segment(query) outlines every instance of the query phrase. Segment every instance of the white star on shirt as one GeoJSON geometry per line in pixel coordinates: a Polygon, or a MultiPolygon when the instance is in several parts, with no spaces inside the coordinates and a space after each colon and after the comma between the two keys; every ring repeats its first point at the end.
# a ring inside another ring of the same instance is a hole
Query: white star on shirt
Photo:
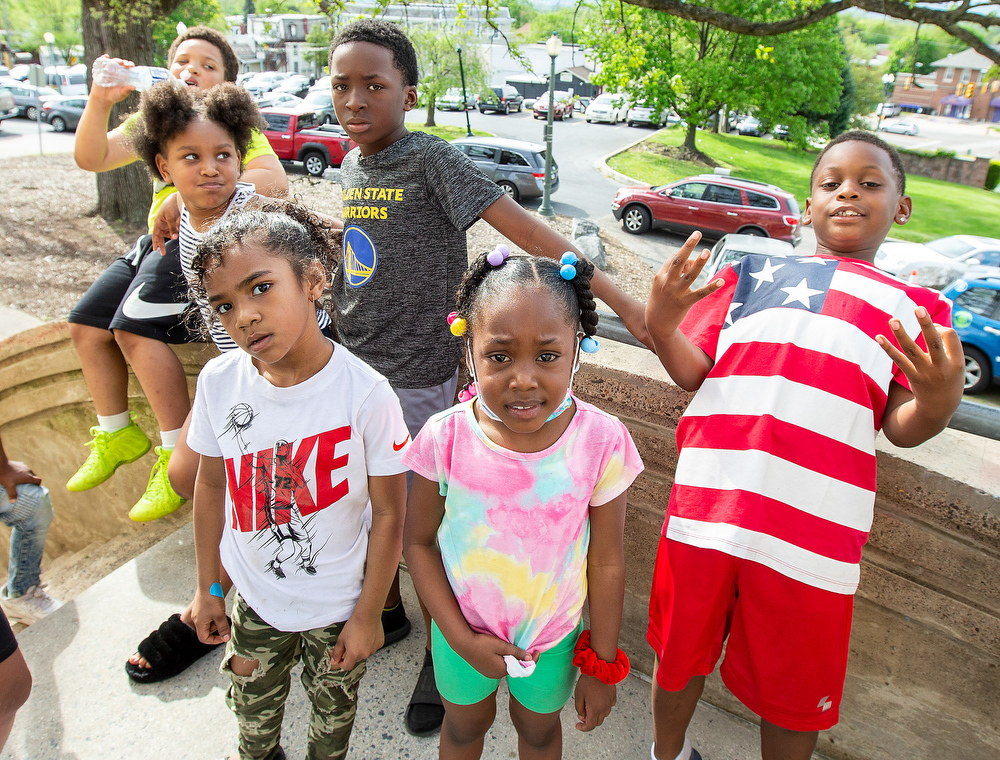
{"type": "Polygon", "coordinates": [[[809,300],[811,296],[820,294],[824,291],[811,289],[807,285],[806,278],[803,278],[797,286],[781,288],[781,291],[785,292],[789,295],[782,304],[782,306],[786,305],[794,301],[803,304],[806,308],[810,308],[809,300]]]}
{"type": "Polygon", "coordinates": [[[743,305],[742,303],[732,302],[727,310],[727,314],[725,322],[726,325],[733,325],[732,313],[743,305]]]}
{"type": "Polygon", "coordinates": [[[751,272],[750,274],[756,281],[754,288],[754,293],[764,281],[774,283],[773,273],[784,266],[783,263],[773,267],[768,257],[762,269],[757,272],[751,272]]]}
{"type": "Polygon", "coordinates": [[[817,256],[805,256],[807,257],[798,258],[796,263],[809,264],[817,264],[825,266],[828,262],[828,260],[821,258],[817,256]]]}

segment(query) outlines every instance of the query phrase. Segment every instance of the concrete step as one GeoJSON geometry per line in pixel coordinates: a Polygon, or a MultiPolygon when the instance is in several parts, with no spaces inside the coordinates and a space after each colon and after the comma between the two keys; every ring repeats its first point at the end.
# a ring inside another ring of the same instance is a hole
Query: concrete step
{"type": "MultiPolygon", "coordinates": [[[[11,736],[0,760],[43,760],[72,757],[76,760],[104,760],[109,757],[173,760],[219,757],[236,749],[236,725],[223,700],[228,680],[217,670],[223,652],[212,653],[172,680],[147,686],[133,685],[124,672],[124,663],[142,636],[189,602],[194,592],[195,566],[192,530],[189,524],[77,594],[63,608],[19,634],[19,641],[35,680],[29,702],[18,713],[11,736]]],[[[361,690],[350,760],[395,759],[430,760],[438,755],[438,737],[416,738],[406,734],[402,719],[422,658],[425,632],[409,576],[402,575],[403,599],[414,628],[409,637],[372,657],[361,690]]],[[[632,674],[619,687],[617,705],[605,724],[589,734],[577,733],[572,703],[563,711],[564,757],[606,760],[647,759],[652,738],[648,682],[632,674]]],[[[759,736],[753,725],[708,705],[700,704],[689,734],[705,760],[749,760],[759,757],[759,736]]],[[[309,703],[298,680],[297,668],[286,710],[282,743],[291,758],[304,756],[309,703]]],[[[507,713],[506,687],[501,685],[497,720],[488,737],[483,758],[516,758],[516,736],[507,713]]],[[[76,564],[100,560],[89,555],[76,564]]]]}

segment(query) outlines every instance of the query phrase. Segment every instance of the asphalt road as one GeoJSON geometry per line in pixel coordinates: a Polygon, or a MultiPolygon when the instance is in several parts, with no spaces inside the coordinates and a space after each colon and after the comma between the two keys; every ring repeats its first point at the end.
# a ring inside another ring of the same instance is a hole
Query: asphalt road
{"type": "MultiPolygon", "coordinates": [[[[40,144],[38,123],[18,117],[0,121],[0,158],[39,154],[40,144]]],[[[73,152],[75,137],[73,132],[55,133],[48,124],[42,122],[40,126],[42,152],[46,154],[73,152]]]]}

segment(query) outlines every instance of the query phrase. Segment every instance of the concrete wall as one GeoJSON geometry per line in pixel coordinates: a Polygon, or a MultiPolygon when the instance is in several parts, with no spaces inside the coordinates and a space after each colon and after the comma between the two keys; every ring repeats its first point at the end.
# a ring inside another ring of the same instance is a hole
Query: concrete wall
{"type": "MultiPolygon", "coordinates": [[[[993,760],[1000,756],[1000,528],[1000,443],[948,430],[937,439],[913,451],[879,451],[879,484],[875,523],[864,555],[841,723],[820,737],[819,752],[834,758],[876,760],[915,758],[993,760]]],[[[84,457],[93,413],[65,325],[53,323],[0,342],[0,430],[9,455],[30,462],[50,486],[57,514],[46,549],[52,557],[143,527],[127,520],[127,509],[143,491],[153,455],[124,468],[105,484],[83,494],[69,494],[62,486],[84,457]]],[[[628,571],[622,643],[637,669],[650,673],[653,657],[645,641],[648,598],[654,559],[676,461],[675,425],[690,396],[668,382],[652,354],[605,341],[599,354],[587,357],[575,384],[579,396],[620,417],[630,429],[647,467],[630,492],[625,538],[628,571]]],[[[712,675],[704,699],[735,713],[753,718],[712,675]]],[[[215,350],[204,345],[177,347],[191,379],[215,350]]],[[[132,404],[145,431],[157,429],[137,385],[131,385],[132,404]]]]}
{"type": "Polygon", "coordinates": [[[917,175],[966,185],[979,189],[984,189],[990,160],[985,158],[957,156],[951,157],[923,156],[900,151],[900,157],[907,175],[917,175]]]}
{"type": "MultiPolygon", "coordinates": [[[[818,751],[833,758],[879,760],[910,758],[956,758],[984,760],[1000,757],[1000,552],[1000,497],[880,450],[876,516],[862,565],[862,582],[856,598],[849,670],[839,726],[821,734],[818,751]]],[[[623,419],[632,434],[647,468],[630,491],[625,537],[628,572],[622,643],[637,667],[649,674],[653,656],[645,641],[647,609],[654,560],[676,461],[675,425],[690,396],[673,385],[609,367],[588,366],[577,377],[578,395],[623,419]]],[[[971,465],[1000,483],[1000,443],[946,430],[951,455],[971,457],[971,465]]],[[[755,717],[732,697],[715,673],[709,680],[704,699],[751,720],[755,717]]]]}
{"type": "MultiPolygon", "coordinates": [[[[109,481],[87,492],[72,494],[63,487],[89,453],[90,427],[96,423],[93,409],[65,323],[51,323],[0,341],[0,431],[7,456],[27,462],[49,488],[56,516],[50,528],[45,551],[47,561],[107,540],[124,532],[140,532],[145,527],[128,519],[127,512],[144,491],[156,456],[151,452],[133,464],[123,466],[109,481]]],[[[217,353],[213,345],[193,344],[175,347],[187,370],[192,397],[196,375],[205,361],[217,353]]],[[[131,409],[136,412],[139,424],[155,443],[158,426],[134,377],[130,377],[129,393],[131,409]]],[[[8,556],[9,532],[0,530],[0,557],[8,556]]]]}

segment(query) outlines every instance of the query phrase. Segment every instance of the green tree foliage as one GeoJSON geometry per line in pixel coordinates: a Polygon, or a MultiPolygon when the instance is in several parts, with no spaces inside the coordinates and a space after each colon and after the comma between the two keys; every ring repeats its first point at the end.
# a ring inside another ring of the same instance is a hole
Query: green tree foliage
{"type": "Polygon", "coordinates": [[[933,74],[931,63],[952,54],[959,52],[967,47],[964,43],[933,27],[920,26],[919,39],[914,32],[913,26],[909,24],[908,35],[897,39],[891,44],[891,52],[884,70],[897,74],[901,72],[913,73],[915,67],[917,74],[933,74]],[[913,59],[916,50],[916,60],[913,59]]]}
{"type": "Polygon", "coordinates": [[[414,26],[407,31],[417,52],[420,78],[419,91],[421,101],[427,109],[425,126],[435,127],[435,107],[437,99],[446,92],[449,87],[462,87],[461,73],[464,69],[466,92],[470,102],[474,102],[476,94],[481,92],[487,84],[483,62],[479,55],[479,46],[470,36],[455,29],[435,29],[428,26],[414,26]],[[462,46],[462,70],[460,70],[457,49],[462,46]]]}
{"type": "Polygon", "coordinates": [[[531,20],[529,29],[521,41],[528,43],[544,42],[554,33],[558,34],[565,44],[581,40],[582,28],[598,18],[593,9],[582,4],[575,7],[557,8],[553,10],[544,12],[537,12],[531,20]]]}
{"type": "Polygon", "coordinates": [[[177,35],[177,24],[182,23],[189,27],[197,25],[204,25],[220,30],[225,34],[228,29],[219,0],[185,0],[168,15],[155,17],[153,22],[154,58],[157,65],[166,66],[170,46],[177,35]]]}
{"type": "Polygon", "coordinates": [[[316,25],[311,25],[305,41],[313,48],[304,55],[305,59],[315,65],[316,69],[322,72],[327,70],[328,64],[328,53],[333,34],[333,29],[329,28],[325,30],[320,26],[316,25]]]}
{"type": "Polygon", "coordinates": [[[45,44],[43,34],[50,32],[55,36],[54,50],[68,61],[72,61],[83,41],[80,22],[81,14],[81,4],[79,0],[8,0],[8,17],[10,24],[12,41],[16,48],[36,53],[45,44]]]}
{"type": "Polygon", "coordinates": [[[502,5],[507,7],[511,16],[514,20],[514,26],[518,27],[532,22],[539,12],[534,7],[529,0],[504,0],[502,5]]]}
{"type": "MultiPolygon", "coordinates": [[[[592,79],[612,91],[621,91],[658,109],[668,107],[677,112],[688,124],[684,147],[696,155],[695,130],[724,106],[734,110],[751,111],[771,123],[788,123],[793,138],[803,143],[810,125],[803,113],[828,114],[835,110],[842,91],[841,74],[845,55],[835,32],[835,22],[829,21],[779,37],[760,38],[730,33],[705,23],[688,21],[655,11],[617,4],[614,0],[601,0],[601,22],[589,25],[584,39],[603,68],[592,79]]],[[[716,4],[720,9],[729,4],[745,13],[753,1],[759,14],[778,14],[781,6],[761,0],[723,0],[716,4]]]]}

